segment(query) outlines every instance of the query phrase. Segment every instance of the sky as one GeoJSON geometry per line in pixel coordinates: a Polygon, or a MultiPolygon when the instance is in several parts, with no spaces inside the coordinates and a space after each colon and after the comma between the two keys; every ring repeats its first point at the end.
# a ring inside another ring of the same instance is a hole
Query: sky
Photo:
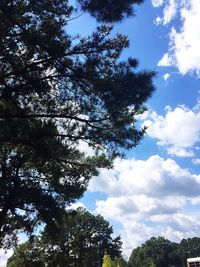
{"type": "MultiPolygon", "coordinates": [[[[88,190],[78,204],[83,205],[91,211],[103,215],[113,226],[115,233],[121,235],[123,242],[123,253],[127,258],[133,249],[143,243],[152,236],[162,236],[178,243],[181,239],[200,235],[200,94],[200,0],[148,0],[137,8],[135,17],[130,18],[115,26],[114,31],[124,33],[129,37],[130,43],[129,49],[125,50],[122,57],[132,56],[138,59],[140,64],[140,69],[153,69],[158,73],[155,81],[156,91],[148,102],[148,111],[138,118],[141,125],[149,126],[144,138],[137,147],[130,151],[127,151],[124,159],[116,159],[112,170],[101,170],[99,176],[91,179],[88,190]]],[[[93,26],[91,22],[88,31],[93,26]]]]}
{"type": "MultiPolygon", "coordinates": [[[[155,70],[157,74],[154,82],[157,89],[147,104],[149,110],[137,118],[141,125],[148,126],[147,132],[144,138],[137,147],[125,153],[125,159],[115,159],[113,170],[101,170],[99,176],[91,179],[88,189],[83,198],[79,200],[76,206],[83,206],[95,214],[100,214],[113,225],[115,235],[120,234],[123,242],[123,256],[128,257],[133,249],[143,243],[152,236],[163,236],[168,239],[177,242],[184,238],[200,236],[200,48],[200,0],[146,0],[145,3],[136,8],[136,16],[127,19],[115,25],[114,32],[124,33],[130,39],[130,47],[123,52],[122,59],[132,56],[139,60],[139,69],[155,70]]],[[[70,31],[74,33],[88,34],[95,29],[96,23],[89,15],[83,15],[79,19],[71,21],[70,31]]],[[[11,252],[1,258],[0,267],[4,267],[8,256],[11,252]]],[[[91,154],[91,150],[82,144],[82,149],[91,154]]]]}

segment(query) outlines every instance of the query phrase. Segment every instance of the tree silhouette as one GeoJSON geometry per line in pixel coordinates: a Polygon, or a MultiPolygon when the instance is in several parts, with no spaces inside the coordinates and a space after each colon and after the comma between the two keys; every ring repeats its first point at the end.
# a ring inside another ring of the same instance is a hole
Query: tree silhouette
{"type": "Polygon", "coordinates": [[[56,230],[57,221],[62,218],[65,206],[81,197],[86,189],[90,178],[98,173],[98,168],[111,167],[115,156],[123,155],[123,149],[128,149],[136,146],[144,134],[144,130],[136,127],[136,115],[140,114],[145,110],[144,103],[151,95],[154,89],[152,82],[154,72],[142,71],[136,71],[137,61],[133,58],[121,63],[120,58],[121,51],[128,46],[128,38],[120,34],[112,36],[112,26],[100,25],[90,36],[76,38],[67,34],[67,28],[73,9],[68,1],[58,0],[27,1],[1,0],[0,5],[0,245],[10,246],[15,242],[18,231],[32,232],[40,223],[45,223],[56,230]],[[81,147],[82,142],[93,148],[94,153],[90,156],[82,152],[81,147]]]}

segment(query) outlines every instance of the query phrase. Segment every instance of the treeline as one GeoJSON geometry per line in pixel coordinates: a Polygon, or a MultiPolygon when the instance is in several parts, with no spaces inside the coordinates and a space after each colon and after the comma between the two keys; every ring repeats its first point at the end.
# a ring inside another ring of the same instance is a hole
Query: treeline
{"type": "Polygon", "coordinates": [[[16,248],[12,257],[8,260],[7,267],[83,267],[152,267],[185,267],[187,258],[200,256],[200,238],[196,237],[184,239],[179,243],[169,241],[163,237],[152,237],[143,244],[133,250],[129,259],[126,263],[122,256],[122,242],[120,236],[113,237],[113,227],[100,215],[95,216],[88,211],[82,208],[75,209],[67,212],[59,226],[59,230],[52,235],[51,228],[45,227],[44,231],[38,236],[30,237],[28,241],[20,245],[16,248]]]}
{"type": "Polygon", "coordinates": [[[152,237],[139,247],[133,250],[128,262],[128,267],[167,267],[171,266],[178,267],[185,267],[187,258],[191,258],[196,257],[200,255],[200,238],[196,237],[184,239],[179,243],[172,242],[168,240],[163,237],[152,237]]]}

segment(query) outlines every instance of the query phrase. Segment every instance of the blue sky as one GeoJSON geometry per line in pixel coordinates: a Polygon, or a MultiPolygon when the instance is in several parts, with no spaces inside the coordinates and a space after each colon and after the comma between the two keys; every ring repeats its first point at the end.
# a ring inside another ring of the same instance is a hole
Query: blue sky
{"type": "MultiPolygon", "coordinates": [[[[184,238],[200,235],[200,171],[200,79],[200,33],[200,0],[149,0],[137,8],[135,17],[128,19],[114,26],[114,32],[119,32],[128,35],[130,42],[130,47],[123,52],[122,59],[131,56],[137,58],[140,64],[138,69],[154,69],[158,73],[155,81],[156,91],[147,104],[149,109],[144,115],[138,118],[141,124],[148,126],[147,135],[135,149],[126,152],[125,159],[116,159],[113,170],[101,170],[100,175],[91,180],[88,190],[77,205],[83,205],[91,211],[102,215],[113,224],[115,233],[120,234],[124,243],[123,248],[124,255],[129,256],[132,249],[139,245],[152,236],[163,236],[174,241],[179,241],[184,238]]],[[[90,33],[95,27],[95,21],[88,16],[84,16],[78,21],[73,21],[72,32],[82,29],[84,33],[90,33]],[[80,20],[85,25],[84,29],[80,28],[80,20]]],[[[89,154],[92,152],[85,147],[89,154]]]]}
{"type": "MultiPolygon", "coordinates": [[[[101,170],[99,176],[92,179],[84,196],[76,205],[83,205],[92,212],[101,214],[113,224],[115,233],[120,234],[124,243],[123,252],[125,256],[129,256],[132,249],[139,245],[152,236],[164,236],[169,239],[175,241],[194,236],[200,236],[200,125],[200,20],[200,0],[147,0],[136,9],[136,16],[126,20],[114,26],[114,32],[119,32],[128,35],[130,42],[130,47],[123,52],[122,57],[125,58],[131,56],[139,60],[139,69],[151,69],[156,70],[157,74],[155,81],[156,91],[147,104],[149,109],[145,114],[138,119],[141,125],[147,125],[148,129],[145,137],[135,149],[126,152],[125,159],[116,159],[113,170],[101,170]]],[[[94,30],[96,26],[95,20],[88,15],[82,15],[79,19],[70,21],[69,32],[87,34],[94,30]]],[[[82,149],[91,154],[93,150],[82,144],[82,149]]]]}

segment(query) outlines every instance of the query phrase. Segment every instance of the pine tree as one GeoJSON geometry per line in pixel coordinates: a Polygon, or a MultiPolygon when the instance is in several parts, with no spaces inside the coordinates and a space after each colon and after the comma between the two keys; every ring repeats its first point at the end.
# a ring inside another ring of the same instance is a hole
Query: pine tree
{"type": "Polygon", "coordinates": [[[40,223],[45,223],[54,230],[59,219],[61,219],[66,206],[82,196],[87,187],[90,178],[98,173],[98,167],[111,167],[113,159],[118,155],[122,155],[123,149],[128,149],[137,146],[145,131],[137,128],[135,116],[145,111],[144,103],[151,95],[154,89],[152,82],[153,72],[136,72],[137,63],[136,59],[130,59],[125,62],[120,62],[120,54],[128,45],[128,38],[120,34],[112,36],[112,26],[101,25],[89,36],[76,38],[68,34],[66,29],[70,20],[73,8],[67,1],[61,0],[0,0],[0,177],[0,243],[11,245],[16,239],[16,235],[18,231],[32,232],[40,223]],[[89,156],[81,151],[80,146],[82,142],[94,149],[94,156],[89,156]]]}

